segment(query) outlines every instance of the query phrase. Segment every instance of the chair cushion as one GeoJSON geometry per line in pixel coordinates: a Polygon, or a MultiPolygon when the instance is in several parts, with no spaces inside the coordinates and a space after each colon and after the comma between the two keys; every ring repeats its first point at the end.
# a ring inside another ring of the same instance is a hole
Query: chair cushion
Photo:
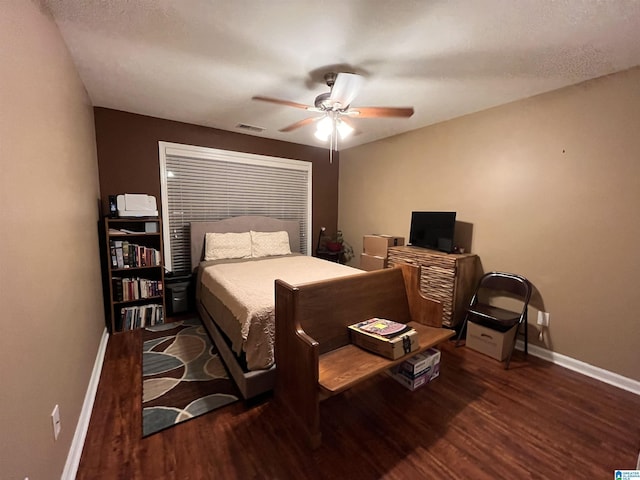
{"type": "MultiPolygon", "coordinates": [[[[468,309],[468,312],[473,316],[475,316],[481,321],[475,322],[484,324],[490,327],[508,330],[508,329],[517,324],[520,320],[520,313],[515,312],[490,305],[479,303],[468,309]]],[[[474,318],[470,318],[471,321],[475,321],[474,318]]]]}

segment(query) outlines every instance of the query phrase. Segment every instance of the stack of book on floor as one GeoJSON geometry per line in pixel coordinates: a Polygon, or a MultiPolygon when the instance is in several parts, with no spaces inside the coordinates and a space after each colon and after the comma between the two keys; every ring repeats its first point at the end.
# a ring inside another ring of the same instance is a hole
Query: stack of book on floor
{"type": "Polygon", "coordinates": [[[441,352],[433,347],[423,352],[418,354],[404,361],[400,364],[388,370],[387,374],[412,391],[430,382],[439,376],[440,368],[441,352]]]}
{"type": "Polygon", "coordinates": [[[394,360],[411,353],[419,348],[418,334],[416,330],[405,324],[385,319],[377,318],[372,318],[365,321],[354,324],[349,326],[351,342],[356,345],[372,352],[394,360]]]}

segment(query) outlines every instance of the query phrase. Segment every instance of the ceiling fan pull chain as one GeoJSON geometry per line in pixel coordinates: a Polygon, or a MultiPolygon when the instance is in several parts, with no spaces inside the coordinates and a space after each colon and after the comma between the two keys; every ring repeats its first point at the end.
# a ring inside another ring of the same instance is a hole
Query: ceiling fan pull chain
{"type": "Polygon", "coordinates": [[[339,130],[338,128],[339,126],[339,115],[337,112],[333,114],[335,118],[334,124],[335,134],[336,140],[335,147],[336,153],[338,150],[339,130]]]}

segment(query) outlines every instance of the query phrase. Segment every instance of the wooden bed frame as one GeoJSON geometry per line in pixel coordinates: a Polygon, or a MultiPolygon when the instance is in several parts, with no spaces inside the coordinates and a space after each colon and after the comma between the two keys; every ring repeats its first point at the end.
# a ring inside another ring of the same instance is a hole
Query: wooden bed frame
{"type": "Polygon", "coordinates": [[[197,308],[204,325],[208,331],[232,377],[245,399],[251,398],[273,389],[275,382],[275,366],[265,370],[245,371],[240,364],[236,355],[227,342],[222,332],[218,327],[214,319],[201,302],[199,265],[204,256],[205,238],[205,233],[240,233],[252,230],[264,232],[287,231],[289,235],[291,252],[300,252],[300,226],[298,221],[281,220],[273,218],[260,216],[240,216],[216,221],[192,222],[190,235],[191,241],[191,263],[192,271],[196,276],[195,293],[197,308]]]}
{"type": "Polygon", "coordinates": [[[277,367],[275,393],[276,399],[285,405],[306,436],[311,447],[316,449],[321,442],[319,401],[345,390],[400,363],[409,357],[445,341],[454,335],[455,331],[442,328],[442,305],[423,296],[419,291],[420,267],[403,265],[389,269],[367,272],[362,275],[352,276],[294,286],[276,279],[276,320],[275,359],[277,367]],[[350,344],[347,326],[374,317],[379,317],[410,324],[419,332],[419,350],[396,360],[390,360],[350,344]]]}

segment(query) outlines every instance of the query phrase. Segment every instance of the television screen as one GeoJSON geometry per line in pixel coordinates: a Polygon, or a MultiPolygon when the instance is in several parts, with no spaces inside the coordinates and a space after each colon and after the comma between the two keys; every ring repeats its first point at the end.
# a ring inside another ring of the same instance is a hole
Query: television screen
{"type": "Polygon", "coordinates": [[[411,245],[452,253],[454,249],[454,237],[456,212],[416,212],[412,212],[409,243],[411,245]]]}

